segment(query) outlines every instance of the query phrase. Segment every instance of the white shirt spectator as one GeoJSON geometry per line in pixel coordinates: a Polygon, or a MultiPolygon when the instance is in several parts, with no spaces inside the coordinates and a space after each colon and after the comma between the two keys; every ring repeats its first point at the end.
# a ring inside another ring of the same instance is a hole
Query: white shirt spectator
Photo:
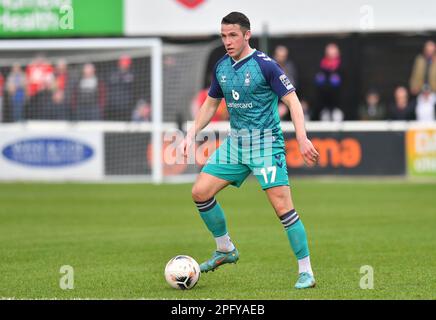
{"type": "Polygon", "coordinates": [[[416,114],[416,120],[419,121],[426,121],[426,122],[435,120],[436,112],[435,113],[436,105],[436,95],[435,93],[427,92],[423,92],[417,97],[416,114]]]}

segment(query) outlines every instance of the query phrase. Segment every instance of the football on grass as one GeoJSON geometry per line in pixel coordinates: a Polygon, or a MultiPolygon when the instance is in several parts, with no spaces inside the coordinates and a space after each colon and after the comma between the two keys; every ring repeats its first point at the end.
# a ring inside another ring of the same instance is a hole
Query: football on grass
{"type": "Polygon", "coordinates": [[[185,255],[179,255],[172,258],[167,264],[165,268],[165,278],[168,283],[174,288],[183,290],[190,289],[194,287],[198,281],[200,276],[200,269],[199,265],[192,257],[185,255]]]}

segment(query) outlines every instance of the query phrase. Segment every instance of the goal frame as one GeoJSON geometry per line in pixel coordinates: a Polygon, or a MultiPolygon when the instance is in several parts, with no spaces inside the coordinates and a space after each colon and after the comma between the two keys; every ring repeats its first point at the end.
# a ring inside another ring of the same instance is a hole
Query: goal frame
{"type": "Polygon", "coordinates": [[[161,38],[79,38],[75,39],[38,39],[0,40],[0,51],[15,51],[19,50],[26,51],[34,51],[62,49],[72,50],[95,49],[115,49],[126,48],[130,49],[135,48],[151,48],[151,94],[152,116],[152,140],[153,156],[152,179],[153,183],[163,183],[163,178],[162,159],[160,155],[162,154],[163,112],[163,67],[162,63],[163,45],[161,38]]]}

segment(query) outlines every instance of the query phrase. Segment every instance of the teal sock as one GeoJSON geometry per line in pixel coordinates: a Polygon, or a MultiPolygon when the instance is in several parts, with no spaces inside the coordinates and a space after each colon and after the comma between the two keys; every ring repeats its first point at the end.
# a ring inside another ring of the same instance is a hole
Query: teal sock
{"type": "Polygon", "coordinates": [[[200,211],[200,215],[206,225],[208,229],[213,235],[215,238],[223,236],[227,233],[227,229],[225,216],[223,210],[214,197],[204,202],[195,202],[199,211],[200,211]]]}
{"type": "Polygon", "coordinates": [[[306,234],[304,226],[297,213],[294,208],[291,211],[280,217],[280,219],[285,228],[286,233],[291,246],[294,253],[298,260],[302,259],[309,256],[309,251],[306,234]]]}

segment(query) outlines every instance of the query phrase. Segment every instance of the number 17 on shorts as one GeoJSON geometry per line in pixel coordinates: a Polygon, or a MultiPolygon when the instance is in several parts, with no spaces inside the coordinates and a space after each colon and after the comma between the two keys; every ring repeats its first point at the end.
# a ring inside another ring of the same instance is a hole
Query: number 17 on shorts
{"type": "Polygon", "coordinates": [[[268,163],[272,165],[264,166],[257,166],[253,168],[253,173],[261,185],[263,190],[276,186],[289,185],[288,177],[288,173],[286,164],[285,155],[283,154],[279,154],[274,156],[274,160],[270,163],[268,163]]]}

